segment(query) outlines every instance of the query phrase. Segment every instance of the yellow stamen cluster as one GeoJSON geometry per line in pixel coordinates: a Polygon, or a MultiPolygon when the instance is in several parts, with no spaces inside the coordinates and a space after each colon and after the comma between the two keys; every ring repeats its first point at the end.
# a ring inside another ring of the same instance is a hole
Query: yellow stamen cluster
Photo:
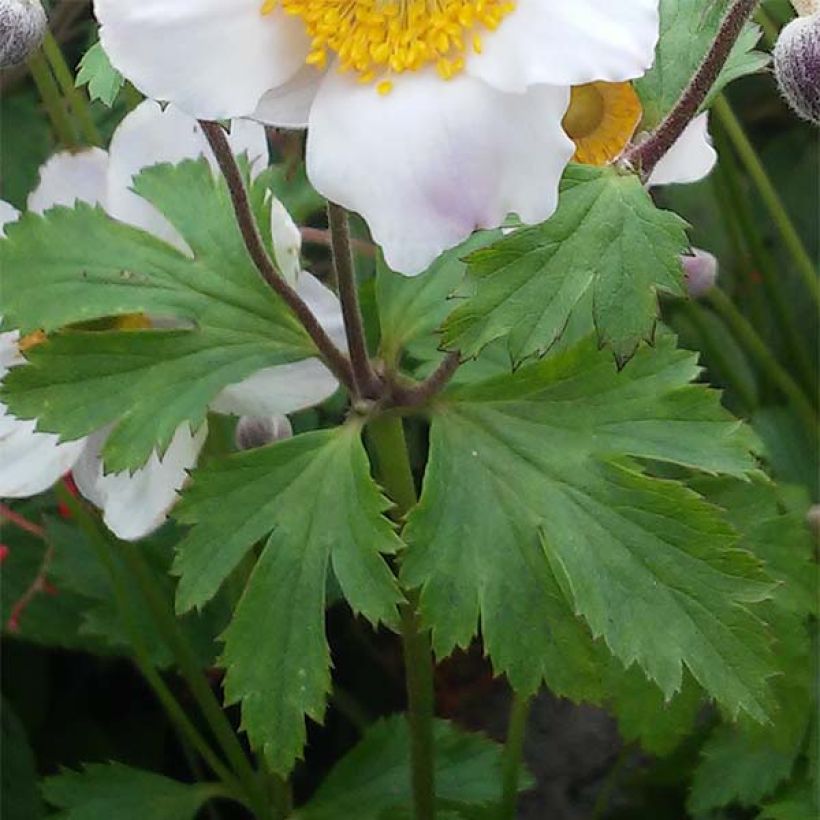
{"type": "Polygon", "coordinates": [[[443,79],[450,79],[463,71],[468,55],[482,52],[482,33],[495,30],[507,14],[515,9],[515,0],[265,0],[261,13],[269,14],[279,7],[303,20],[312,42],[307,62],[321,68],[327,64],[330,52],[338,56],[340,70],[358,73],[361,83],[375,82],[379,93],[387,94],[392,88],[391,76],[433,65],[443,79]]]}

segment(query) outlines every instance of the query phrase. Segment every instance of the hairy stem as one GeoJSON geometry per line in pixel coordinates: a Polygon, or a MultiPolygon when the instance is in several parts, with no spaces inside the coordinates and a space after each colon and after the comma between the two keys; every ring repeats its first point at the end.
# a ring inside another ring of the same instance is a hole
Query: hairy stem
{"type": "Polygon", "coordinates": [[[678,140],[691,121],[695,118],[722,71],[745,25],[757,7],[759,0],[736,0],[724,17],[714,42],[700,66],[672,110],[646,140],[626,151],[621,160],[626,164],[639,170],[644,179],[648,178],[658,163],[678,140]]]}
{"type": "Polygon", "coordinates": [[[817,304],[820,305],[820,284],[816,265],[812,260],[787,212],[779,195],[742,126],[725,97],[720,94],[715,103],[714,110],[748,173],[757,188],[770,215],[808,291],[817,304]]]}
{"type": "Polygon", "coordinates": [[[334,344],[308,306],[278,272],[265,247],[253,214],[247,189],[224,130],[220,123],[209,121],[199,121],[226,180],[240,231],[249,255],[263,278],[288,306],[297,317],[316,346],[325,363],[338,379],[351,391],[355,385],[350,361],[334,344]]]}
{"type": "Polygon", "coordinates": [[[401,385],[393,385],[391,391],[392,402],[396,405],[411,407],[416,407],[424,405],[435,395],[445,388],[455,374],[461,362],[459,351],[454,351],[447,354],[436,370],[421,383],[408,387],[401,385]]]}
{"type": "MultiPolygon", "coordinates": [[[[402,608],[402,632],[408,704],[408,719],[411,737],[411,772],[415,820],[435,820],[435,783],[433,727],[434,705],[433,658],[429,631],[422,627],[418,612],[418,593],[414,590],[404,590],[408,602],[402,608]]],[[[367,433],[374,452],[379,477],[388,494],[396,505],[395,518],[401,521],[417,501],[417,497],[401,419],[385,415],[368,423],[367,433]]]]}
{"type": "Polygon", "coordinates": [[[508,725],[507,735],[502,763],[502,799],[498,816],[499,820],[515,820],[517,807],[520,776],[527,720],[529,716],[531,704],[531,698],[514,693],[508,725]]]}
{"type": "Polygon", "coordinates": [[[358,395],[365,398],[376,398],[381,390],[381,383],[372,369],[367,348],[362,316],[359,303],[352,249],[348,214],[343,207],[328,201],[328,215],[334,266],[354,378],[358,395]]]}

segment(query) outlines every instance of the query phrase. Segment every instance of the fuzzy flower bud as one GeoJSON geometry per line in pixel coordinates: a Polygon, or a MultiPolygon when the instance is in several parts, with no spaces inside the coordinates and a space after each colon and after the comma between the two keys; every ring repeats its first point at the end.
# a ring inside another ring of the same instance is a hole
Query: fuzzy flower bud
{"type": "Polygon", "coordinates": [[[683,265],[686,287],[690,298],[695,299],[703,297],[716,283],[719,265],[715,256],[708,252],[697,248],[692,248],[692,255],[687,255],[680,257],[683,265]]]}
{"type": "Polygon", "coordinates": [[[240,418],[235,431],[235,442],[238,450],[250,450],[293,437],[293,429],[287,416],[281,415],[270,417],[244,416],[240,418]]]}
{"type": "Polygon", "coordinates": [[[47,17],[39,0],[0,0],[0,68],[8,68],[24,61],[39,48],[47,30],[47,17]]]}
{"type": "Polygon", "coordinates": [[[782,94],[793,111],[801,117],[820,126],[820,13],[817,9],[818,4],[814,2],[811,6],[807,5],[810,13],[795,19],[783,28],[774,50],[774,71],[782,94]]]}

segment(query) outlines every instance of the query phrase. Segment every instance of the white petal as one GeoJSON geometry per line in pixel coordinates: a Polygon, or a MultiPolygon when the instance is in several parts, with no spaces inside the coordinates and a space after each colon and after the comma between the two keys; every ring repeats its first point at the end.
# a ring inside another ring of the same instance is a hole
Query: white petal
{"type": "Polygon", "coordinates": [[[285,83],[303,66],[309,50],[309,41],[301,21],[279,9],[268,15],[261,15],[262,0],[95,0],[95,13],[101,25],[100,39],[112,63],[148,97],[177,104],[188,113],[200,119],[223,119],[251,115],[266,92],[285,83]]]}
{"type": "Polygon", "coordinates": [[[271,230],[275,260],[278,267],[286,281],[293,286],[297,283],[301,269],[301,254],[302,240],[301,233],[288,212],[280,200],[274,197],[271,203],[271,230]]]}
{"type": "MultiPolygon", "coordinates": [[[[55,434],[36,432],[36,420],[20,420],[13,416],[5,405],[0,402],[0,498],[19,498],[32,496],[47,489],[71,468],[84,446],[84,440],[61,443],[55,434]]],[[[25,360],[20,356],[17,344],[19,335],[16,331],[0,333],[0,383],[11,367],[25,366],[25,360]]]]}
{"type": "MultiPolygon", "coordinates": [[[[197,121],[170,104],[164,109],[154,101],[146,100],[122,120],[111,141],[107,197],[109,211],[115,218],[144,229],[187,252],[187,247],[177,232],[154,207],[131,191],[133,178],[142,170],[160,163],[178,163],[184,160],[207,156],[216,174],[216,162],[197,121]]],[[[229,140],[236,154],[246,153],[252,164],[252,172],[258,175],[268,164],[268,148],[263,126],[247,121],[238,121],[233,124],[229,140]]]]}
{"type": "Polygon", "coordinates": [[[708,112],[704,112],[691,122],[678,140],[656,166],[648,181],[648,186],[653,186],[676,183],[692,183],[701,180],[711,172],[717,160],[717,156],[708,129],[708,112]]]}
{"type": "Polygon", "coordinates": [[[61,443],[56,435],[36,432],[36,422],[32,420],[20,420],[12,416],[4,405],[0,402],[0,498],[25,498],[45,491],[70,470],[83,449],[84,440],[61,443]]]}
{"type": "Polygon", "coordinates": [[[19,216],[19,211],[9,203],[3,200],[0,200],[0,236],[4,235],[4,230],[5,226],[15,221],[19,216]]]}
{"type": "Polygon", "coordinates": [[[323,83],[311,112],[307,151],[308,174],[315,187],[326,197],[363,215],[392,268],[407,274],[421,273],[443,250],[455,246],[478,228],[497,228],[510,212],[517,212],[525,223],[539,222],[550,216],[556,207],[558,180],[575,147],[559,125],[569,103],[569,89],[538,85],[521,95],[505,94],[472,77],[463,74],[445,83],[432,71],[399,78],[390,94],[380,96],[372,86],[359,84],[354,78],[331,71],[323,83]]]}
{"type": "Polygon", "coordinates": [[[205,424],[193,436],[187,424],[183,424],[177,430],[168,449],[160,460],[154,452],[144,467],[131,474],[126,472],[104,475],[100,454],[108,432],[102,431],[92,436],[73,471],[73,475],[78,488],[83,495],[102,510],[106,526],[118,537],[127,540],[136,540],[149,534],[164,522],[187,478],[187,471],[195,465],[207,434],[205,424]]]}
{"type": "Polygon", "coordinates": [[[505,17],[496,30],[482,37],[483,48],[481,55],[471,55],[467,62],[467,71],[503,90],[520,92],[533,84],[578,85],[598,80],[617,82],[639,77],[651,66],[659,34],[658,0],[517,0],[515,10],[505,17]]]}
{"type": "MultiPolygon", "coordinates": [[[[334,393],[338,386],[338,382],[328,369],[317,358],[263,369],[240,382],[224,389],[209,406],[215,412],[242,416],[267,416],[284,415],[319,404],[334,393]]],[[[302,272],[297,282],[296,289],[309,306],[333,341],[346,350],[344,327],[338,298],[317,279],[307,272],[302,272]]]]}
{"type": "Polygon", "coordinates": [[[310,65],[305,65],[286,83],[265,93],[251,117],[255,120],[279,127],[298,129],[307,128],[310,109],[324,74],[310,65]]]}
{"type": "Polygon", "coordinates": [[[57,205],[72,206],[78,201],[105,206],[106,188],[106,176],[108,168],[108,153],[98,148],[91,148],[78,153],[60,152],[51,157],[39,170],[39,183],[28,199],[28,210],[41,214],[48,209],[57,205]]]}

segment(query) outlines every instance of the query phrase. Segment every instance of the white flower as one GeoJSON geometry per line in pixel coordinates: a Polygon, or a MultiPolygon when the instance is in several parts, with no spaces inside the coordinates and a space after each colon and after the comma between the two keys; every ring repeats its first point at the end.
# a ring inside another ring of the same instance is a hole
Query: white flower
{"type": "Polygon", "coordinates": [[[314,187],[329,199],[363,215],[392,268],[411,274],[423,271],[440,252],[459,243],[477,228],[497,228],[512,211],[528,224],[545,220],[556,208],[558,181],[574,147],[560,126],[569,101],[570,86],[598,80],[623,81],[640,76],[652,63],[658,32],[658,0],[347,0],[94,0],[103,45],[114,65],[151,98],[175,103],[190,114],[205,119],[247,117],[281,127],[308,127],[307,170],[314,187]]]}
{"type": "MultiPolygon", "coordinates": [[[[35,422],[15,419],[0,404],[0,497],[25,497],[44,490],[70,469],[82,494],[102,509],[106,525],[121,538],[138,539],[162,524],[196,461],[208,433],[205,425],[193,434],[186,423],[179,427],[162,459],[155,452],[144,466],[132,474],[105,474],[100,454],[109,430],[101,430],[82,441],[59,444],[57,436],[35,432],[35,422]]],[[[176,162],[205,154],[215,169],[216,164],[196,121],[171,106],[163,111],[156,102],[146,101],[125,118],[113,136],[109,153],[96,148],[76,154],[59,153],[41,168],[39,185],[29,198],[28,208],[39,213],[56,204],[72,205],[76,199],[102,205],[112,216],[148,231],[187,251],[184,240],[160,213],[130,190],[132,179],[141,169],[162,162],[176,162]]],[[[225,388],[211,404],[212,411],[239,415],[278,416],[318,404],[337,390],[337,381],[319,360],[313,359],[263,369],[241,382],[225,388]]],[[[272,211],[272,233],[277,243],[276,254],[294,285],[336,343],[344,346],[344,332],[339,304],[334,294],[308,273],[295,274],[299,256],[299,232],[283,207],[275,205],[272,211]]],[[[266,167],[268,152],[264,129],[255,123],[234,123],[230,137],[235,153],[246,152],[256,173],[266,167]]],[[[0,381],[9,367],[25,365],[19,353],[17,333],[0,334],[0,381]]],[[[2,202],[0,218],[12,222],[17,212],[2,202]]]]}

